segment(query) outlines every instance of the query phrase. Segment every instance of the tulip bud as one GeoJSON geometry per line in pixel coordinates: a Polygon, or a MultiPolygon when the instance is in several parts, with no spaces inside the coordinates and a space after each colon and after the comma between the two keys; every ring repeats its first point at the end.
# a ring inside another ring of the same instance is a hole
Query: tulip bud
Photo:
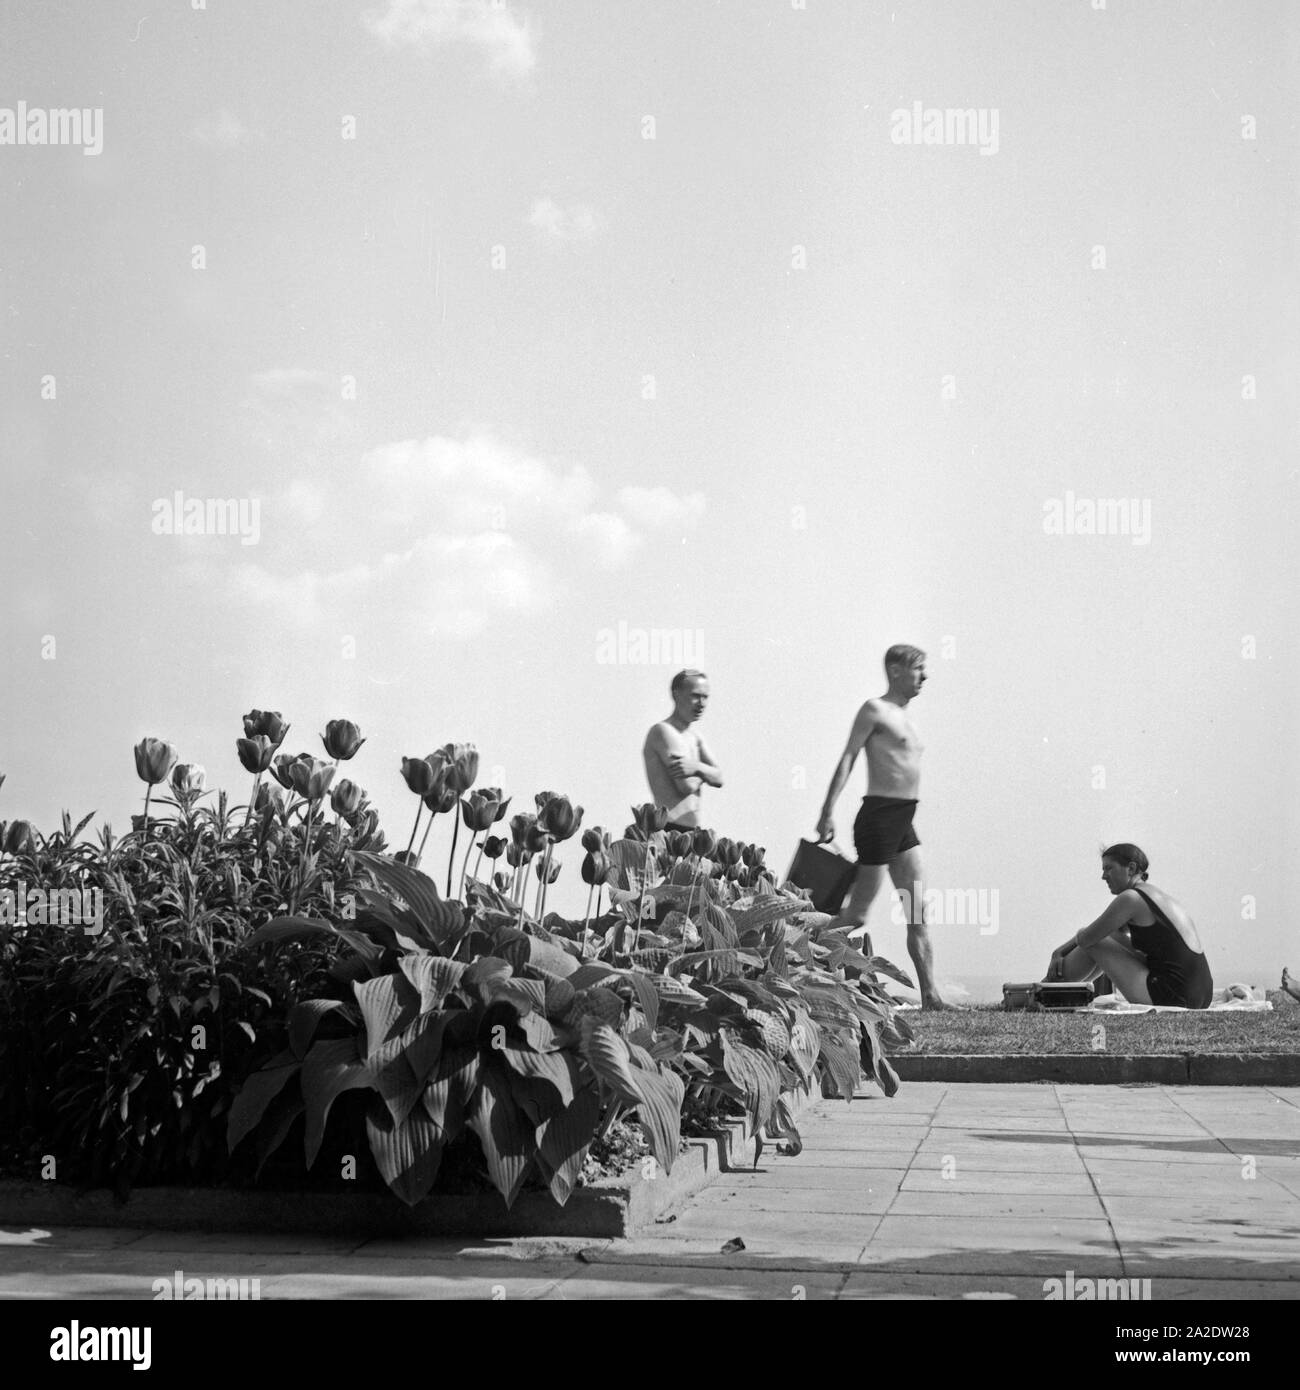
{"type": "Polygon", "coordinates": [[[505,818],[510,802],[513,798],[503,797],[501,788],[492,788],[487,789],[494,794],[499,803],[496,814],[494,819],[494,823],[499,822],[505,818]]]}
{"type": "Polygon", "coordinates": [[[497,891],[503,893],[507,892],[509,888],[511,880],[511,876],[503,872],[497,872],[493,874],[492,882],[497,891]]]}
{"type": "Polygon", "coordinates": [[[19,819],[8,824],[4,833],[3,848],[6,853],[18,855],[30,852],[35,849],[35,834],[30,822],[19,819]]]}
{"type": "Polygon", "coordinates": [[[484,841],[483,852],[490,860],[497,860],[506,849],[508,842],[501,837],[490,836],[484,841]]]}
{"type": "Polygon", "coordinates": [[[278,754],[274,759],[270,769],[273,777],[285,788],[291,790],[295,789],[294,775],[293,770],[294,766],[304,761],[311,761],[310,754],[300,753],[291,757],[286,754],[278,754]]]}
{"type": "Polygon", "coordinates": [[[401,773],[409,789],[417,795],[423,797],[427,795],[433,787],[435,776],[434,769],[428,760],[420,758],[402,758],[401,773]]]}
{"type": "Polygon", "coordinates": [[[237,750],[240,761],[245,770],[256,775],[270,768],[275,755],[275,746],[266,734],[245,738],[237,739],[237,750]]]}
{"type": "Polygon", "coordinates": [[[449,771],[445,770],[441,775],[435,775],[433,786],[423,799],[426,807],[435,814],[445,814],[454,810],[458,800],[458,794],[454,785],[449,779],[449,771]]]}
{"type": "Polygon", "coordinates": [[[260,735],[266,736],[277,749],[282,744],[291,726],[282,719],[280,712],[270,711],[261,711],[255,709],[243,717],[245,736],[251,740],[260,735]]]}
{"type": "Polygon", "coordinates": [[[526,843],[529,830],[535,823],[536,817],[527,813],[521,812],[511,818],[510,826],[513,843],[522,849],[526,843]]]}
{"type": "Polygon", "coordinates": [[[397,852],[392,856],[395,863],[402,864],[413,869],[418,867],[420,860],[420,856],[412,851],[402,850],[397,852]]]}
{"type": "Polygon", "coordinates": [[[506,845],[506,855],[507,863],[513,868],[517,868],[524,860],[524,850],[520,844],[513,840],[506,845]]]}
{"type": "Polygon", "coordinates": [[[183,800],[199,796],[203,791],[205,782],[205,769],[200,765],[177,763],[173,769],[171,775],[171,786],[178,799],[183,800]]]}
{"type": "Polygon", "coordinates": [[[648,836],[657,831],[665,829],[668,819],[668,813],[667,808],[656,806],[650,802],[631,808],[635,824],[648,836]]]}
{"type": "Polygon", "coordinates": [[[675,858],[680,858],[684,857],[692,852],[693,838],[692,833],[684,832],[674,832],[669,839],[669,854],[675,858]]]}
{"type": "Polygon", "coordinates": [[[592,886],[604,882],[610,867],[609,857],[600,849],[588,853],[584,859],[581,871],[583,882],[592,886]]]}
{"type": "Polygon", "coordinates": [[[712,830],[701,828],[693,831],[692,840],[694,853],[702,857],[711,857],[716,849],[717,837],[712,830]]]}
{"type": "Polygon", "coordinates": [[[267,783],[262,783],[259,787],[253,808],[254,812],[259,814],[269,809],[275,812],[283,811],[285,806],[285,799],[281,791],[267,783]]]}
{"type": "Polygon", "coordinates": [[[343,779],[332,789],[330,799],[332,808],[340,817],[348,818],[358,814],[366,797],[363,789],[349,779],[343,779]]]}
{"type": "Polygon", "coordinates": [[[485,790],[472,792],[460,801],[462,818],[468,830],[475,833],[486,831],[495,822],[499,803],[485,790]]]}
{"type": "Polygon", "coordinates": [[[605,833],[600,826],[592,826],[582,831],[581,845],[590,855],[601,851],[606,847],[605,833]]]}
{"type": "Polygon", "coordinates": [[[329,720],[325,733],[321,737],[326,750],[330,757],[341,760],[350,760],[366,740],[361,737],[358,726],[349,720],[329,720]]]}
{"type": "Polygon", "coordinates": [[[458,796],[472,786],[477,776],[479,761],[479,755],[474,743],[448,743],[441,748],[436,755],[429,755],[431,760],[436,756],[444,762],[448,771],[448,779],[458,796]]]}
{"type": "Polygon", "coordinates": [[[539,813],[538,822],[558,843],[570,839],[581,824],[583,808],[573,806],[567,797],[562,795],[553,795],[546,803],[539,813]]]}
{"type": "Polygon", "coordinates": [[[162,740],[150,737],[142,740],[134,749],[135,763],[138,776],[151,786],[164,781],[177,761],[178,755],[174,748],[162,740]]]}
{"type": "Polygon", "coordinates": [[[542,825],[535,819],[528,829],[524,846],[525,852],[530,855],[542,853],[545,849],[551,837],[542,825]]]}
{"type": "Polygon", "coordinates": [[[336,770],[332,764],[306,755],[302,755],[290,764],[288,769],[293,788],[303,798],[313,802],[322,798],[329,787],[336,770]]]}
{"type": "MultiPolygon", "coordinates": [[[[557,880],[562,866],[559,861],[553,860],[546,875],[546,881],[548,885],[553,883],[557,880]]],[[[543,869],[545,862],[544,858],[539,858],[534,861],[534,871],[539,881],[543,879],[543,869]]]]}

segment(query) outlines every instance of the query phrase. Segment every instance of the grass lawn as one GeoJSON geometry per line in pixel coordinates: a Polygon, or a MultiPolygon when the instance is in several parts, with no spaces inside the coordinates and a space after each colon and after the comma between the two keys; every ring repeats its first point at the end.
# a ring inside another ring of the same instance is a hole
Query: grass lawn
{"type": "Polygon", "coordinates": [[[1106,1053],[1140,1055],[1193,1053],[1300,1053],[1300,1004],[1280,991],[1268,991],[1273,1012],[1116,1015],[1101,1013],[1035,1013],[1003,1010],[998,1006],[981,1006],[962,1013],[929,1013],[909,1010],[903,1016],[915,1032],[917,1041],[906,1052],[944,1055],[1085,1053],[1094,1051],[1094,1028],[1104,1026],[1106,1053]]]}

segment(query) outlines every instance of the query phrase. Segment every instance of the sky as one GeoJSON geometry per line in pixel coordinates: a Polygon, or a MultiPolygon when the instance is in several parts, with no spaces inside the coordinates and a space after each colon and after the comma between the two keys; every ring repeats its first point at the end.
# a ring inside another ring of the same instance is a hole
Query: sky
{"type": "MultiPolygon", "coordinates": [[[[294,724],[284,750],[317,752],[327,719],[353,718],[368,740],[349,768],[404,846],[416,805],[399,776],[400,758],[466,739],[521,808],[542,788],[565,793],[617,833],[646,794],[639,750],[679,664],[704,668],[714,694],[701,728],[725,776],[705,818],[783,868],[812,827],[856,709],[884,689],[882,652],[897,641],[926,649],[930,681],[911,711],[925,744],[918,823],[928,887],[984,896],[984,919],[934,923],[940,986],[1040,977],[1050,949],[1105,908],[1099,847],[1134,840],[1199,926],[1217,982],[1269,983],[1300,954],[1297,530],[1297,14],[1287,3],[864,0],[214,1],[142,0],[132,6],[0,5],[0,352],[5,687],[0,814],[51,829],[63,808],[124,828],[143,797],[130,750],[146,734],[165,738],[239,800],[248,789],[234,746],[250,708],[277,708],[294,724]],[[176,495],[241,503],[238,534],[169,534],[176,495]],[[78,142],[15,144],[21,104],[88,111],[78,142]]],[[[877,950],[902,963],[905,940],[882,896],[869,921],[877,950]]],[[[586,901],[574,842],[549,905],[577,913],[586,901]]],[[[835,813],[844,847],[865,779],[860,764],[835,813]]]]}

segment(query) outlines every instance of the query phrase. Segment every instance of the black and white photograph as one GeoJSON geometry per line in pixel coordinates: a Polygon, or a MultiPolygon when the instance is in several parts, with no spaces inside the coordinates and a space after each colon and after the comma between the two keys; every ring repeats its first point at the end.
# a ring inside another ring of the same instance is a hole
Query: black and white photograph
{"type": "MultiPolygon", "coordinates": [[[[248,1369],[257,1330],[304,1347],[298,1370],[338,1371],[331,1308],[396,1332],[411,1303],[941,1302],[961,1338],[1079,1366],[1289,1362],[1282,1312],[1300,1297],[1300,18],[1291,0],[4,0],[0,5],[0,656],[0,1330],[29,1369],[82,1361],[175,1375],[202,1341],[214,1372],[248,1369]],[[277,1312],[170,1312],[175,1302],[275,1304],[277,1312]]],[[[912,1366],[933,1320],[913,1306],[870,1364],[912,1366]]]]}

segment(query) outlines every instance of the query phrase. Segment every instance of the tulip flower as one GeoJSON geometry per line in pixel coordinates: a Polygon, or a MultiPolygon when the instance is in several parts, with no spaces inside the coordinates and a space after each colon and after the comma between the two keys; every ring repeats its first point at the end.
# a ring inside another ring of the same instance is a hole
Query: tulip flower
{"type": "Polygon", "coordinates": [[[693,845],[693,837],[691,833],[683,831],[672,833],[669,842],[669,854],[676,859],[684,858],[691,853],[693,845]]]}
{"type": "Polygon", "coordinates": [[[647,836],[666,827],[668,819],[668,813],[667,808],[656,806],[649,802],[632,808],[634,824],[647,836]]]}
{"type": "Polygon", "coordinates": [[[359,727],[351,721],[341,719],[328,721],[325,733],[321,737],[327,753],[337,761],[351,759],[366,740],[361,737],[359,727]]]}
{"type": "Polygon", "coordinates": [[[270,768],[275,757],[276,745],[265,735],[257,735],[251,738],[237,739],[237,751],[241,764],[246,771],[258,775],[270,768]]]}
{"type": "Polygon", "coordinates": [[[277,749],[282,744],[291,726],[283,720],[279,711],[261,711],[255,709],[243,717],[243,722],[246,738],[253,739],[260,735],[266,736],[277,749]]]}
{"type": "Polygon", "coordinates": [[[582,864],[581,875],[584,882],[593,887],[603,881],[610,868],[610,862],[608,857],[601,849],[587,853],[582,864]]]}
{"type": "Polygon", "coordinates": [[[279,788],[264,784],[256,792],[253,801],[252,810],[256,813],[261,814],[269,808],[275,813],[283,812],[285,808],[285,797],[279,788]]]}
{"type": "Polygon", "coordinates": [[[434,783],[434,770],[428,761],[422,758],[402,758],[401,773],[409,789],[418,796],[423,797],[430,791],[434,783]]]}
{"type": "Polygon", "coordinates": [[[134,753],[137,774],[147,785],[144,813],[144,833],[148,833],[148,810],[153,785],[163,782],[177,761],[178,755],[171,745],[160,739],[148,737],[135,746],[134,753]]]}
{"type": "Polygon", "coordinates": [[[482,848],[483,852],[489,859],[494,861],[498,858],[507,850],[508,844],[503,838],[495,836],[489,836],[484,840],[482,848]]]}
{"type": "Polygon", "coordinates": [[[518,843],[513,840],[505,844],[505,854],[507,862],[513,869],[517,869],[524,862],[525,856],[523,849],[518,843]]]}
{"type": "Polygon", "coordinates": [[[712,830],[701,828],[695,830],[692,837],[694,853],[701,857],[710,857],[714,853],[717,843],[717,837],[712,830]]]}
{"type": "Polygon", "coordinates": [[[30,822],[19,819],[6,825],[3,841],[3,848],[6,853],[17,855],[33,851],[35,847],[35,832],[30,822]]]}
{"type": "Polygon", "coordinates": [[[206,772],[201,765],[178,763],[172,770],[170,784],[176,799],[187,811],[192,804],[204,791],[206,772]]]}
{"type": "Polygon", "coordinates": [[[535,916],[538,922],[543,921],[547,891],[550,884],[557,880],[562,866],[559,862],[552,864],[549,848],[545,858],[537,860],[534,865],[534,870],[539,881],[535,906],[535,916]]]}
{"type": "Polygon", "coordinates": [[[321,799],[328,790],[337,769],[331,764],[307,755],[301,755],[290,763],[287,770],[293,788],[301,797],[313,803],[321,799]]]}
{"type": "Polygon", "coordinates": [[[570,839],[581,825],[583,810],[582,806],[574,807],[566,796],[556,795],[550,798],[539,813],[538,822],[558,843],[570,839]]]}
{"type": "Polygon", "coordinates": [[[536,792],[534,798],[538,816],[544,811],[547,804],[553,799],[558,796],[558,793],[548,791],[536,792]]]}
{"type": "MultiPolygon", "coordinates": [[[[499,803],[499,789],[491,788],[473,792],[460,800],[461,815],[467,828],[471,833],[462,868],[461,891],[463,897],[465,879],[467,875],[469,857],[474,847],[476,835],[487,830],[498,819],[499,803]]],[[[476,865],[476,879],[482,856],[482,847],[476,865]]]]}
{"type": "Polygon", "coordinates": [[[353,817],[360,811],[365,800],[365,794],[362,788],[349,779],[342,779],[332,790],[330,795],[331,805],[337,816],[346,819],[353,817]]]}
{"type": "Polygon", "coordinates": [[[513,843],[521,849],[525,847],[527,841],[529,829],[536,823],[536,817],[527,813],[521,812],[511,818],[510,826],[513,843]]]}
{"type": "Polygon", "coordinates": [[[549,832],[535,819],[528,829],[525,841],[524,847],[529,856],[544,852],[550,842],[549,832]]]}
{"type": "Polygon", "coordinates": [[[435,779],[434,788],[423,798],[424,804],[434,814],[448,814],[456,808],[458,797],[454,786],[444,780],[435,779]]]}
{"type": "Polygon", "coordinates": [[[495,819],[496,822],[500,822],[506,816],[509,805],[512,798],[504,798],[500,788],[489,788],[488,791],[495,793],[499,804],[495,819]]]}
{"type": "Polygon", "coordinates": [[[609,836],[600,826],[592,826],[582,831],[581,845],[590,855],[606,849],[609,844],[609,836]]]}
{"type": "Polygon", "coordinates": [[[438,757],[446,764],[449,770],[449,779],[458,795],[468,790],[476,780],[479,763],[479,753],[474,743],[448,743],[438,750],[436,754],[429,755],[431,759],[438,757]]]}
{"type": "Polygon", "coordinates": [[[311,763],[315,761],[308,753],[300,753],[291,757],[286,754],[278,754],[274,759],[270,769],[274,778],[285,788],[289,790],[296,790],[294,766],[304,762],[311,763]]]}

